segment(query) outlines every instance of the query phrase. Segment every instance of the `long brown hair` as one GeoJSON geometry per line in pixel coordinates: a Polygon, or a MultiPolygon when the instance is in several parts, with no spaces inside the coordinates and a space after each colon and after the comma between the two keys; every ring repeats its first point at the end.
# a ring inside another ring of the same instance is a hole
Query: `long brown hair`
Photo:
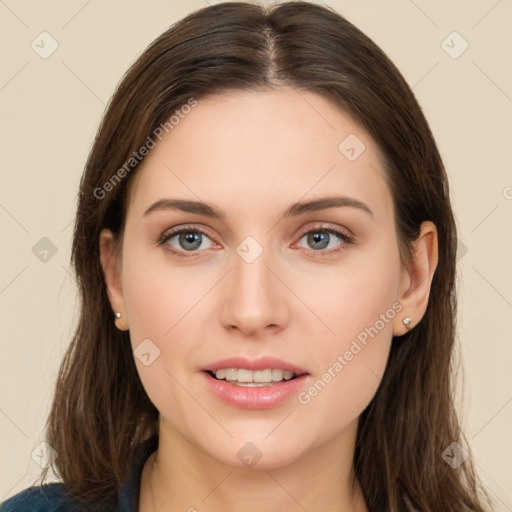
{"type": "Polygon", "coordinates": [[[159,126],[192,98],[198,101],[206,95],[243,89],[251,90],[288,86],[317,93],[361,123],[380,148],[395,208],[395,219],[403,264],[407,262],[422,221],[431,220],[438,229],[439,263],[433,279],[427,311],[419,324],[404,336],[394,339],[386,371],[377,393],[360,418],[354,462],[355,471],[371,511],[485,511],[487,496],[476,478],[470,457],[457,468],[452,468],[441,455],[453,441],[469,450],[458,422],[453,401],[452,355],[455,338],[456,231],[444,166],[426,120],[409,86],[392,62],[368,37],[332,9],[304,2],[289,2],[267,8],[249,3],[222,3],[191,13],[155,40],[126,73],[109,103],[86,164],[81,183],[71,256],[82,302],[77,330],[62,362],[47,426],[47,442],[60,454],[53,466],[71,495],[98,510],[112,506],[129,469],[130,456],[137,445],[158,431],[158,411],[146,394],[137,373],[128,333],[116,329],[107,295],[99,255],[99,233],[107,227],[119,237],[123,232],[129,186],[138,166],[132,158],[159,126]]]}

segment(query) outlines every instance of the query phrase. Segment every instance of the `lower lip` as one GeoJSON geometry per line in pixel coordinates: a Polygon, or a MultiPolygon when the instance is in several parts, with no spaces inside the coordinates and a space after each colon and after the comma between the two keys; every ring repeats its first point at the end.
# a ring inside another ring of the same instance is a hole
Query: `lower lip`
{"type": "Polygon", "coordinates": [[[267,386],[256,387],[240,386],[235,385],[223,380],[217,380],[208,373],[204,372],[208,385],[214,394],[227,403],[235,407],[245,409],[266,409],[278,406],[293,396],[297,394],[304,385],[310,375],[306,374],[287,381],[283,381],[267,386]]]}

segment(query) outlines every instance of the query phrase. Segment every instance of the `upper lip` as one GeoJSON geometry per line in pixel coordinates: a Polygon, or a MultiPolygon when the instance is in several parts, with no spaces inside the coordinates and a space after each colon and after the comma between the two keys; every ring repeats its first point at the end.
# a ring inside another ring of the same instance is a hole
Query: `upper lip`
{"type": "Polygon", "coordinates": [[[252,370],[253,371],[269,369],[281,369],[290,371],[297,375],[308,373],[306,370],[288,362],[272,357],[263,357],[252,360],[239,356],[229,358],[216,361],[203,367],[202,370],[212,372],[221,369],[226,369],[231,368],[252,370]]]}

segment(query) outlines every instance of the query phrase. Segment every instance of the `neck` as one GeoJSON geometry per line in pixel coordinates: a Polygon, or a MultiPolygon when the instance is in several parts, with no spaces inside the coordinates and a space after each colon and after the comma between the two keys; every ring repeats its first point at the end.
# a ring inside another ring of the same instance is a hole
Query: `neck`
{"type": "Polygon", "coordinates": [[[159,448],[146,463],[141,484],[140,511],[163,512],[167,510],[235,512],[241,510],[245,512],[260,512],[263,508],[269,512],[282,511],[299,512],[367,512],[361,489],[355,477],[352,464],[357,423],[350,426],[329,443],[285,465],[262,469],[233,467],[214,459],[183,438],[161,418],[160,425],[159,448]]]}

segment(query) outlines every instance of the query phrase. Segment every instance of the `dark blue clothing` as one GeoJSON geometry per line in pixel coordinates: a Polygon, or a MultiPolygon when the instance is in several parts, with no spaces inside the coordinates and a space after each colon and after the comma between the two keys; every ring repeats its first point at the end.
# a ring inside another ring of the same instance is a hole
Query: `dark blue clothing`
{"type": "MultiPolygon", "coordinates": [[[[29,487],[10,498],[0,504],[0,512],[85,512],[64,492],[64,483],[52,483],[34,487],[29,487]]],[[[119,492],[117,507],[113,508],[111,512],[137,512],[139,499],[141,475],[145,463],[149,457],[158,448],[158,436],[154,435],[138,446],[134,453],[133,463],[130,469],[130,475],[119,492]]]]}

